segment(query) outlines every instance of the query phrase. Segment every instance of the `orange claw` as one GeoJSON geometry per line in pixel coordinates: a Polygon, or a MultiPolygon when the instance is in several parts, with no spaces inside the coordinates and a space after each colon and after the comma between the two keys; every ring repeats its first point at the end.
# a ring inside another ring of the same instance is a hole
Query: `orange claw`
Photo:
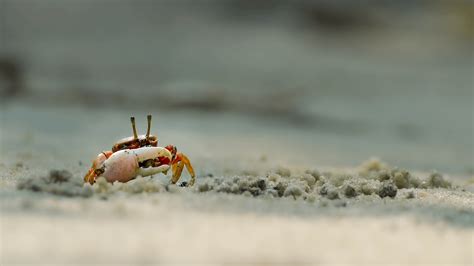
{"type": "Polygon", "coordinates": [[[105,151],[97,155],[97,157],[93,160],[92,165],[88,172],[84,177],[84,182],[89,182],[87,183],[93,184],[94,183],[97,176],[96,170],[100,169],[100,168],[105,160],[109,158],[112,154],[112,151],[105,151]]]}

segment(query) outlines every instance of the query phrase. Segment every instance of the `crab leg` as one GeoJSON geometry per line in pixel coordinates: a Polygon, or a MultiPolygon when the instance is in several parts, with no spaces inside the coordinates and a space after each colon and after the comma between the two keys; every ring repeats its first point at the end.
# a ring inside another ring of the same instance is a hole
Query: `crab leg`
{"type": "Polygon", "coordinates": [[[172,167],[172,173],[173,173],[171,181],[172,184],[176,184],[180,177],[182,173],[182,171],[184,167],[184,163],[183,161],[179,161],[179,162],[173,164],[172,167]]]}
{"type": "Polygon", "coordinates": [[[87,183],[93,184],[95,180],[95,176],[96,178],[94,171],[96,171],[92,168],[90,168],[88,172],[84,177],[84,182],[87,183]]]}
{"type": "Polygon", "coordinates": [[[185,165],[191,177],[191,179],[188,186],[192,186],[195,182],[195,173],[190,161],[188,157],[182,153],[178,153],[175,159],[172,164],[172,170],[173,174],[171,182],[174,184],[178,181],[182,173],[184,167],[185,165]]]}

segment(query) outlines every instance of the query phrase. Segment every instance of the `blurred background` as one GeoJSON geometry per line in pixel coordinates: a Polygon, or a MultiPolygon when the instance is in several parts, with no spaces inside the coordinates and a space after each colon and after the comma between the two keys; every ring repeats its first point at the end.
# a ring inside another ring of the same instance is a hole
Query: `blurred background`
{"type": "Polygon", "coordinates": [[[77,0],[0,0],[0,88],[2,111],[2,155],[22,150],[22,158],[52,155],[51,163],[59,165],[58,157],[87,161],[96,153],[111,146],[114,140],[131,134],[128,117],[136,114],[141,131],[145,130],[145,114],[154,113],[154,131],[166,143],[174,143],[201,163],[220,158],[256,160],[260,158],[295,164],[337,166],[352,166],[374,155],[401,167],[428,171],[434,169],[455,174],[470,175],[474,172],[473,48],[474,32],[473,0],[328,1],[229,0],[225,1],[77,0]],[[37,152],[45,147],[49,152],[37,152]]]}

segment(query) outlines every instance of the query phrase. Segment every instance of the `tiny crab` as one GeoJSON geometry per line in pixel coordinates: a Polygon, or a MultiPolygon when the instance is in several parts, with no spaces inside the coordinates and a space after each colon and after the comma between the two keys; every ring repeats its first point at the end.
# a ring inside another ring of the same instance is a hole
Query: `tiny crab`
{"type": "Polygon", "coordinates": [[[191,177],[188,186],[192,186],[195,181],[195,173],[188,157],[182,153],[178,152],[176,146],[172,145],[168,145],[165,147],[158,147],[158,140],[156,136],[150,135],[151,123],[152,118],[149,114],[147,117],[148,122],[148,126],[146,135],[138,135],[135,124],[135,118],[131,117],[133,136],[126,138],[120,140],[114,144],[111,151],[104,151],[98,155],[92,162],[92,166],[84,177],[84,182],[93,184],[97,178],[103,176],[108,182],[127,182],[139,176],[148,176],[160,173],[166,174],[171,167],[172,173],[171,183],[175,184],[180,178],[184,167],[186,167],[191,177]]]}

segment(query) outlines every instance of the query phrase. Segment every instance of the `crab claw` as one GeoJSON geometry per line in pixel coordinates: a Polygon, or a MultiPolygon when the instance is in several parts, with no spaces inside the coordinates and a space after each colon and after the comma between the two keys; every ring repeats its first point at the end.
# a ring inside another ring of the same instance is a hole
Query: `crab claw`
{"type": "Polygon", "coordinates": [[[154,174],[163,172],[166,173],[170,167],[170,165],[172,158],[172,154],[166,148],[158,147],[143,147],[134,151],[136,154],[139,162],[138,175],[145,176],[149,176],[154,174]]]}
{"type": "Polygon", "coordinates": [[[88,172],[84,177],[84,182],[89,182],[87,183],[93,184],[98,176],[103,172],[103,165],[106,160],[112,155],[112,151],[105,151],[97,155],[97,157],[93,160],[92,165],[88,172]]]}
{"type": "Polygon", "coordinates": [[[158,147],[143,147],[136,149],[129,149],[121,150],[112,154],[104,163],[104,171],[100,176],[104,176],[107,181],[112,182],[116,181],[125,182],[132,180],[138,175],[147,176],[166,171],[170,168],[169,163],[172,157],[170,152],[164,148],[158,147]]]}

